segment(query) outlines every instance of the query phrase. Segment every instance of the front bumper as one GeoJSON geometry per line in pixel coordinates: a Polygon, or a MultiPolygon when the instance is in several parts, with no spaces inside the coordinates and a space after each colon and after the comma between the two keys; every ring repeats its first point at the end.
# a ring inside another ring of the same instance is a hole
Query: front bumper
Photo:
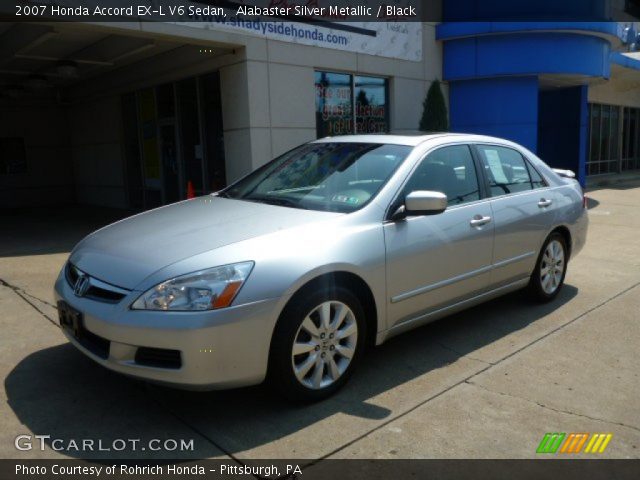
{"type": "Polygon", "coordinates": [[[272,299],[206,312],[168,312],[132,311],[127,307],[142,293],[134,291],[115,305],[75,296],[62,272],[55,283],[55,302],[63,301],[83,314],[83,326],[93,339],[97,338],[102,346],[106,345],[106,351],[90,348],[95,343],[78,341],[68,330],[62,329],[70,342],[85,354],[100,364],[119,373],[181,388],[202,390],[230,388],[261,383],[266,375],[271,337],[279,314],[281,299],[272,299]],[[143,361],[140,353],[144,351],[178,351],[179,363],[170,367],[152,366],[143,361]]]}

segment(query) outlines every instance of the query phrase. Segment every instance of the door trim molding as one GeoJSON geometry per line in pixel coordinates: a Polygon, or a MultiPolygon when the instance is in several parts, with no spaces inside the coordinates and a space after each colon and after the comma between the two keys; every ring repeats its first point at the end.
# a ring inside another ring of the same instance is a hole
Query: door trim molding
{"type": "Polygon", "coordinates": [[[532,251],[498,262],[494,264],[459,275],[431,284],[409,291],[401,293],[391,298],[391,303],[397,303],[415,296],[448,286],[458,282],[509,265],[533,256],[537,252],[532,251]]]}
{"type": "Polygon", "coordinates": [[[481,274],[488,272],[492,269],[491,265],[453,277],[406,292],[397,295],[391,298],[391,303],[397,303],[421,294],[438,289],[481,274]]]}
{"type": "Polygon", "coordinates": [[[416,322],[427,321],[430,317],[439,316],[445,316],[449,312],[453,312],[483,301],[495,296],[499,296],[503,293],[523,287],[530,281],[528,277],[510,283],[464,300],[459,301],[451,304],[408,319],[396,324],[387,331],[388,334],[399,329],[403,329],[416,322]]]}

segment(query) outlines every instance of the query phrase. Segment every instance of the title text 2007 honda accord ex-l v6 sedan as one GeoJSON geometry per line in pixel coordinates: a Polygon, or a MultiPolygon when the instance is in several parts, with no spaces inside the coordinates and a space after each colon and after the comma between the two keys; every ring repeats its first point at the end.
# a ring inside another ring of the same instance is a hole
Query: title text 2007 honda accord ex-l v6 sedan
{"type": "Polygon", "coordinates": [[[368,345],[381,343],[393,335],[502,294],[525,287],[540,301],[551,301],[562,287],[568,262],[584,245],[588,222],[582,190],[570,171],[553,170],[529,150],[509,141],[484,136],[453,134],[435,134],[418,136],[368,135],[327,138],[305,144],[279,157],[221,191],[152,210],[115,223],[90,234],[74,248],[55,285],[61,325],[68,339],[81,351],[107,368],[136,377],[193,389],[227,388],[260,383],[266,379],[285,396],[312,400],[326,397],[345,383],[368,345]]]}

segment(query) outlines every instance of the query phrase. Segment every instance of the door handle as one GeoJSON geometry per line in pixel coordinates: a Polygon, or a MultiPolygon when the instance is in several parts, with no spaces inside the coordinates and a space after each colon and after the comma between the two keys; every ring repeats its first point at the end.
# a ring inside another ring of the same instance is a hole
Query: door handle
{"type": "Polygon", "coordinates": [[[550,199],[541,198],[539,202],[538,201],[538,206],[541,208],[547,207],[551,205],[552,204],[552,200],[550,199]]]}
{"type": "Polygon", "coordinates": [[[492,217],[488,216],[476,215],[471,219],[470,224],[473,227],[479,227],[484,225],[490,222],[492,217]]]}

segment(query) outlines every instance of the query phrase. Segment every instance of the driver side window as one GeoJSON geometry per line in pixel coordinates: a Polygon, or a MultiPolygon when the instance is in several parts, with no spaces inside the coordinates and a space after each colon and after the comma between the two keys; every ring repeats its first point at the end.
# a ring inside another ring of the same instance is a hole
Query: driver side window
{"type": "Polygon", "coordinates": [[[479,185],[477,175],[469,146],[465,145],[454,145],[441,148],[432,152],[425,157],[412,175],[405,187],[403,197],[413,191],[422,190],[442,192],[447,196],[448,206],[472,202],[480,199],[479,185]]]}

